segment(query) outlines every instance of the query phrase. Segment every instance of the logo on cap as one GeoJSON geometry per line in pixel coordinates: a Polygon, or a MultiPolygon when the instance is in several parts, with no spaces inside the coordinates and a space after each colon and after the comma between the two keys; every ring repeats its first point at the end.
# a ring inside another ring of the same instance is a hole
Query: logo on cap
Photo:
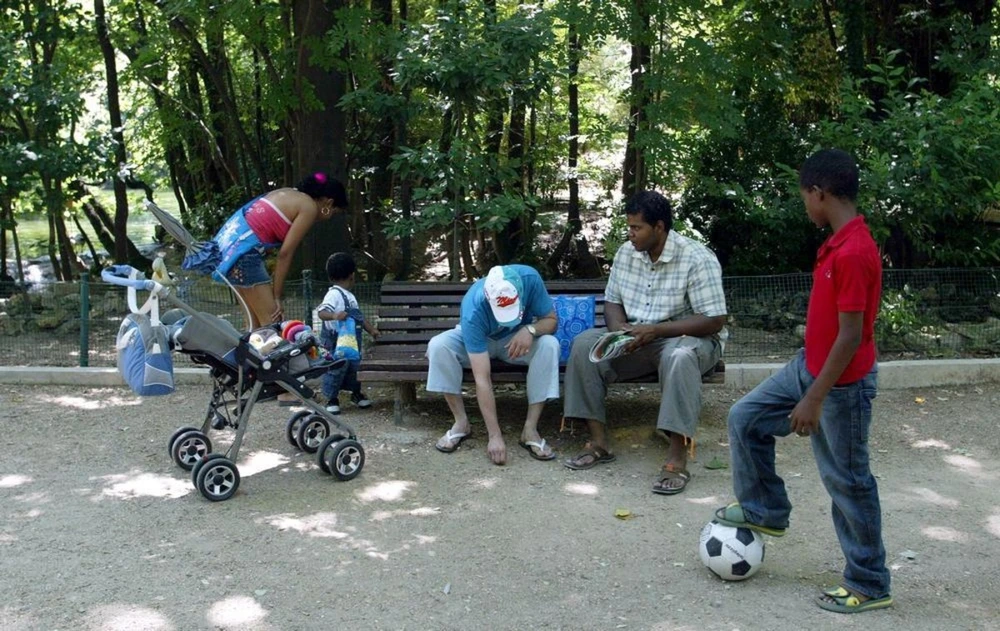
{"type": "Polygon", "coordinates": [[[522,282],[519,274],[511,266],[495,266],[489,272],[484,283],[484,294],[495,318],[500,326],[509,327],[519,326],[523,316],[523,310],[520,296],[522,289],[522,282]]]}

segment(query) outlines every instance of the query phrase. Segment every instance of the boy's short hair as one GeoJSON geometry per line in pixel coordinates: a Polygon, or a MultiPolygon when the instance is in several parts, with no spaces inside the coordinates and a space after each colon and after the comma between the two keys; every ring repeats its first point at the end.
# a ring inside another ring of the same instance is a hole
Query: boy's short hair
{"type": "Polygon", "coordinates": [[[804,190],[814,186],[836,197],[848,200],[852,202],[856,200],[859,188],[859,170],[856,162],[852,156],[846,152],[838,149],[825,149],[815,153],[806,159],[799,172],[799,187],[804,190]]]}
{"type": "Polygon", "coordinates": [[[344,280],[351,276],[357,269],[356,264],[352,256],[346,252],[337,252],[328,257],[325,267],[329,280],[333,281],[344,280]]]}
{"type": "Polygon", "coordinates": [[[672,210],[668,199],[658,192],[646,190],[635,193],[625,204],[624,211],[626,215],[633,215],[640,214],[645,222],[653,226],[659,221],[663,221],[665,229],[669,231],[672,227],[672,210]]]}

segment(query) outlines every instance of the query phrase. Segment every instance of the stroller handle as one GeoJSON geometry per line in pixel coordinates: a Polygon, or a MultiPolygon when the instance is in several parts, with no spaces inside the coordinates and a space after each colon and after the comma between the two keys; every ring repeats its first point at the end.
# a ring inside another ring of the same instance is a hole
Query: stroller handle
{"type": "Polygon", "coordinates": [[[107,283],[128,287],[134,289],[153,291],[159,283],[155,281],[142,278],[135,278],[131,277],[134,272],[138,276],[138,270],[128,265],[115,265],[104,269],[101,273],[102,280],[107,283]]]}
{"type": "Polygon", "coordinates": [[[156,326],[160,325],[159,316],[159,294],[167,295],[168,289],[162,284],[154,280],[146,279],[140,271],[128,265],[114,265],[102,270],[101,277],[103,281],[112,284],[123,286],[127,288],[127,298],[130,311],[135,314],[148,314],[152,325],[156,326]],[[137,292],[141,290],[149,291],[149,295],[143,304],[139,306],[137,292]]]}

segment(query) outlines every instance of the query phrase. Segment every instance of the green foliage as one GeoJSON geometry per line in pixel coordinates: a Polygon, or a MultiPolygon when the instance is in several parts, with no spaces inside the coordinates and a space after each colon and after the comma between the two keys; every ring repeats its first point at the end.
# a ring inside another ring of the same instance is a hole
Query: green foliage
{"type": "MultiPolygon", "coordinates": [[[[541,226],[533,211],[544,200],[564,198],[569,178],[583,179],[585,204],[617,206],[630,103],[647,103],[635,137],[651,186],[679,199],[677,227],[705,237],[729,274],[777,273],[807,269],[823,236],[806,218],[797,191],[795,167],[816,147],[839,146],[855,153],[863,169],[861,208],[892,265],[996,265],[1000,255],[999,235],[981,218],[1000,209],[1000,113],[997,48],[986,46],[996,13],[976,27],[970,9],[948,5],[941,12],[908,11],[896,31],[872,22],[864,51],[846,24],[855,5],[822,4],[812,0],[638,3],[621,0],[562,0],[538,4],[460,0],[409,3],[407,21],[373,14],[371,3],[335,3],[331,30],[314,41],[298,42],[291,3],[240,0],[224,2],[121,0],[107,5],[112,42],[129,63],[119,64],[129,160],[143,180],[178,186],[192,212],[185,219],[204,237],[253,189],[295,179],[296,139],[313,132],[299,127],[301,109],[342,108],[350,179],[366,212],[379,212],[393,236],[441,232],[459,223],[484,241],[521,219],[527,234],[541,226]],[[579,36],[580,157],[574,173],[567,168],[569,33],[579,36]],[[301,84],[303,56],[350,86],[340,103],[322,103],[323,91],[301,84]],[[526,152],[512,151],[511,113],[528,113],[526,152]],[[633,95],[630,45],[648,45],[650,57],[633,95]],[[936,85],[913,74],[917,53],[930,53],[936,85]],[[407,221],[393,203],[403,188],[414,191],[415,211],[407,221]],[[890,41],[906,49],[861,59],[890,41]],[[394,125],[406,129],[406,147],[395,146],[394,125]],[[234,114],[221,106],[220,83],[234,103],[234,114]],[[384,171],[387,147],[395,151],[391,174],[384,171]],[[376,184],[384,199],[367,201],[376,184]]],[[[69,0],[4,5],[0,21],[9,37],[0,42],[0,191],[19,212],[66,206],[39,193],[43,182],[106,181],[119,171],[97,86],[102,72],[90,15],[69,0]]],[[[604,247],[610,257],[625,239],[624,218],[615,211],[604,247]]]]}
{"type": "Polygon", "coordinates": [[[616,254],[622,245],[628,241],[628,231],[627,218],[625,214],[620,212],[609,211],[610,219],[610,228],[603,240],[603,253],[606,261],[613,261],[616,254]]]}
{"type": "Polygon", "coordinates": [[[775,128],[774,121],[783,115],[781,101],[773,95],[758,95],[748,104],[743,117],[745,128],[733,138],[714,133],[706,135],[697,148],[695,170],[689,176],[677,214],[705,238],[717,255],[726,274],[745,275],[784,273],[809,269],[823,236],[808,219],[798,194],[797,173],[782,163],[798,153],[798,141],[793,127],[788,125],[775,128]]]}
{"type": "Polygon", "coordinates": [[[408,222],[397,216],[387,230],[394,237],[426,230],[442,230],[458,221],[469,221],[472,226],[480,229],[496,231],[524,212],[525,204],[535,202],[510,195],[477,195],[469,191],[469,183],[489,184],[497,178],[508,177],[510,165],[497,165],[495,157],[468,145],[464,140],[455,140],[447,152],[439,152],[428,146],[417,149],[405,148],[393,158],[392,167],[400,176],[414,179],[422,184],[414,189],[413,197],[419,209],[408,222]]]}
{"type": "Polygon", "coordinates": [[[820,124],[815,137],[817,144],[841,147],[857,155],[864,175],[860,201],[861,209],[870,209],[874,233],[886,245],[895,264],[910,267],[922,262],[935,266],[994,266],[1000,259],[1000,234],[995,227],[991,229],[982,219],[987,210],[1000,205],[1000,99],[995,78],[982,72],[962,79],[948,98],[925,91],[913,92],[920,79],[906,77],[904,69],[894,64],[896,53],[889,53],[881,64],[869,64],[870,78],[844,82],[840,117],[820,124]],[[866,96],[864,89],[869,82],[879,85],[886,95],[876,103],[866,96]],[[912,246],[919,258],[907,254],[903,247],[912,246]]]}
{"type": "Polygon", "coordinates": [[[914,349],[925,344],[925,336],[933,331],[933,327],[921,314],[921,299],[919,294],[907,285],[900,290],[883,290],[878,315],[875,319],[875,340],[881,351],[901,351],[914,349]]]}
{"type": "Polygon", "coordinates": [[[904,286],[902,290],[889,290],[883,291],[882,300],[875,324],[875,335],[881,347],[892,347],[898,343],[899,339],[904,338],[908,335],[919,332],[925,324],[919,312],[919,295],[908,286],[904,286]]]}
{"type": "MultiPolygon", "coordinates": [[[[68,181],[78,178],[87,178],[95,173],[94,164],[99,161],[101,138],[84,127],[85,97],[94,86],[97,55],[96,43],[89,37],[87,17],[76,2],[58,1],[13,5],[0,12],[0,24],[4,33],[11,35],[0,42],[0,55],[5,63],[0,66],[0,101],[5,104],[0,110],[0,193],[15,202],[22,195],[35,193],[52,214],[61,213],[65,205],[60,192],[68,181]]],[[[39,208],[34,202],[27,202],[28,206],[39,208]]]]}
{"type": "Polygon", "coordinates": [[[521,161],[490,152],[485,132],[485,114],[491,101],[514,97],[522,103],[529,101],[547,85],[556,70],[541,55],[553,42],[551,15],[537,6],[525,5],[493,22],[482,12],[483,7],[473,3],[449,3],[436,11],[433,21],[411,27],[396,58],[395,72],[400,88],[425,94],[424,106],[443,114],[439,137],[428,135],[394,155],[391,168],[397,175],[417,182],[412,196],[421,209],[407,222],[400,216],[390,217],[389,232],[393,237],[429,229],[441,229],[457,221],[468,221],[474,228],[497,232],[538,202],[505,184],[516,180],[521,161]]]}

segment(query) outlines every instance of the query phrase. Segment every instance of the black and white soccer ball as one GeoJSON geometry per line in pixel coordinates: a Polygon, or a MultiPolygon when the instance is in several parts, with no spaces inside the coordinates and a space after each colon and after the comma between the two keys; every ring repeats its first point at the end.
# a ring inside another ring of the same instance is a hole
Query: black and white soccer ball
{"type": "Polygon", "coordinates": [[[754,575],[764,563],[765,545],[762,535],[748,528],[725,526],[712,519],[701,531],[699,550],[702,562],[714,573],[722,579],[730,581],[744,580],[754,575]]]}

